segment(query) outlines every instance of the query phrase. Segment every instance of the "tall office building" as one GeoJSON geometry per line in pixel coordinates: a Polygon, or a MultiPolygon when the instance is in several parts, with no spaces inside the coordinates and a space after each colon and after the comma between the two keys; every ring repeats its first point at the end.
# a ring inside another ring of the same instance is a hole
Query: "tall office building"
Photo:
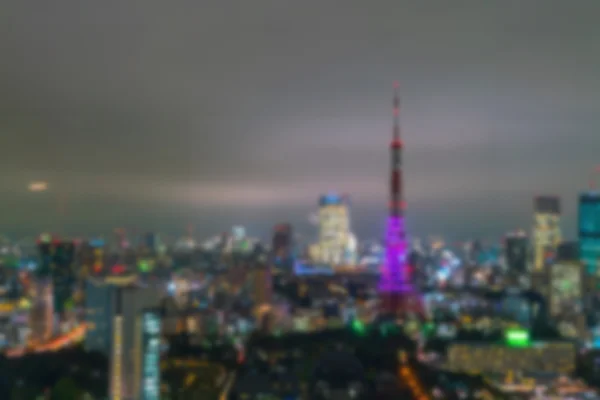
{"type": "Polygon", "coordinates": [[[556,262],[565,261],[569,261],[580,260],[579,253],[579,242],[575,241],[563,241],[558,247],[556,257],[556,262]]]}
{"type": "Polygon", "coordinates": [[[282,223],[275,226],[273,230],[272,247],[272,251],[274,262],[278,265],[286,264],[293,256],[292,250],[293,242],[293,232],[291,224],[287,223],[282,223]]]}
{"type": "Polygon", "coordinates": [[[356,260],[356,240],[351,230],[350,210],[348,197],[335,194],[328,194],[321,197],[319,201],[319,211],[318,215],[319,231],[319,240],[316,254],[318,263],[332,265],[355,264],[356,260]]]}
{"type": "Polygon", "coordinates": [[[86,284],[86,319],[89,326],[85,341],[85,350],[93,350],[101,352],[109,357],[110,367],[110,398],[114,400],[122,400],[139,399],[142,391],[142,384],[144,356],[144,312],[158,306],[159,298],[155,289],[132,285],[120,286],[93,279],[89,279],[86,284]]]}
{"type": "Polygon", "coordinates": [[[600,192],[581,193],[579,200],[579,255],[581,260],[584,265],[585,271],[587,275],[600,276],[600,192]]]}
{"type": "Polygon", "coordinates": [[[55,311],[60,315],[64,313],[68,303],[73,298],[74,288],[77,280],[75,267],[74,263],[75,259],[75,244],[71,241],[63,241],[55,245],[55,259],[56,267],[52,274],[55,307],[55,311]]]}
{"type": "Polygon", "coordinates": [[[532,236],[534,259],[533,267],[535,272],[539,272],[554,261],[557,249],[562,239],[562,235],[560,225],[560,199],[555,196],[539,196],[534,199],[534,212],[532,236]]]}
{"type": "Polygon", "coordinates": [[[50,278],[53,290],[54,309],[57,313],[62,314],[67,303],[72,297],[76,280],[74,264],[75,258],[75,244],[71,241],[49,240],[51,241],[41,241],[37,244],[40,257],[40,266],[38,274],[42,278],[50,278]]]}
{"type": "Polygon", "coordinates": [[[576,315],[581,313],[581,302],[583,289],[582,266],[578,260],[564,260],[556,263],[550,266],[550,313],[553,317],[561,314],[566,315],[576,315]]]}
{"type": "Polygon", "coordinates": [[[568,260],[558,261],[549,267],[550,271],[549,300],[549,307],[550,315],[557,323],[559,331],[563,337],[576,338],[581,337],[585,333],[586,323],[586,318],[583,312],[584,298],[584,292],[583,267],[580,261],[576,259],[568,260]]]}
{"type": "Polygon", "coordinates": [[[266,304],[270,304],[272,299],[272,282],[271,269],[268,265],[260,264],[252,272],[252,285],[253,301],[255,306],[260,306],[266,304]]]}
{"type": "Polygon", "coordinates": [[[509,271],[517,273],[525,273],[528,269],[527,262],[528,264],[528,239],[525,233],[521,231],[518,231],[507,235],[505,239],[505,258],[509,271]]]}
{"type": "Polygon", "coordinates": [[[141,388],[139,391],[141,400],[160,400],[160,356],[161,334],[161,319],[159,311],[155,309],[147,309],[142,311],[141,318],[141,326],[142,364],[141,388]]]}
{"type": "Polygon", "coordinates": [[[99,276],[105,274],[105,257],[104,253],[105,243],[104,239],[93,239],[91,240],[82,242],[77,248],[77,259],[76,264],[80,266],[80,277],[86,280],[88,276],[99,276]]]}
{"type": "Polygon", "coordinates": [[[30,338],[33,342],[40,343],[46,342],[54,333],[54,306],[52,280],[46,278],[38,278],[34,283],[35,291],[35,295],[29,315],[30,338]]]}
{"type": "Polygon", "coordinates": [[[116,286],[104,283],[102,280],[90,279],[86,280],[85,293],[86,322],[88,326],[84,344],[86,351],[97,351],[109,357],[111,347],[113,327],[114,301],[116,286]]]}

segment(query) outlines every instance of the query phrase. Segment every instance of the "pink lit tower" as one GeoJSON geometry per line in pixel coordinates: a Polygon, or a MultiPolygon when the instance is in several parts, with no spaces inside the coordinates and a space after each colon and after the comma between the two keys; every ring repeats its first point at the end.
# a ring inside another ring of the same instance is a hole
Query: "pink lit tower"
{"type": "Polygon", "coordinates": [[[405,227],[405,220],[404,216],[405,204],[403,195],[402,174],[402,155],[403,143],[401,139],[399,83],[395,82],[394,87],[393,110],[394,121],[393,126],[393,137],[390,145],[391,163],[390,196],[389,213],[386,236],[386,256],[385,263],[382,268],[379,286],[382,314],[394,316],[405,316],[410,315],[423,316],[423,310],[421,297],[414,286],[413,277],[414,266],[410,265],[408,255],[409,247],[405,227]]]}

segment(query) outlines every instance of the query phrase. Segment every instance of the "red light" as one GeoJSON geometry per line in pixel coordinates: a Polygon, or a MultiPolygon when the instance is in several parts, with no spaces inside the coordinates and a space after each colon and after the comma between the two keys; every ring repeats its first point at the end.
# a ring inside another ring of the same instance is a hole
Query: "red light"
{"type": "Polygon", "coordinates": [[[100,262],[95,262],[93,268],[94,268],[94,272],[97,273],[101,272],[103,268],[103,264],[100,262]]]}
{"type": "Polygon", "coordinates": [[[111,272],[114,274],[121,274],[125,272],[126,268],[125,266],[121,265],[116,265],[111,268],[111,272]]]}
{"type": "Polygon", "coordinates": [[[399,89],[399,85],[400,86],[398,81],[394,81],[393,84],[394,89],[399,89]]]}
{"type": "Polygon", "coordinates": [[[399,202],[390,202],[389,208],[392,209],[396,209],[405,210],[407,207],[407,205],[405,201],[401,201],[399,202]]]}
{"type": "Polygon", "coordinates": [[[394,148],[401,148],[403,147],[403,143],[402,140],[398,139],[391,141],[391,147],[394,148]]]}

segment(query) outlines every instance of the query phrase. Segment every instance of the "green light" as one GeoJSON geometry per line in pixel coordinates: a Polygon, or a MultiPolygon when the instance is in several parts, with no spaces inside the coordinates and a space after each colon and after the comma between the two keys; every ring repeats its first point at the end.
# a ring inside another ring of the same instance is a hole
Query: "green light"
{"type": "Polygon", "coordinates": [[[64,304],[65,311],[66,310],[71,311],[75,308],[75,304],[73,299],[71,298],[67,300],[66,300],[64,304]]]}
{"type": "Polygon", "coordinates": [[[144,259],[140,260],[139,259],[137,266],[139,271],[145,273],[151,271],[153,268],[153,263],[151,260],[147,260],[144,259]]]}
{"type": "Polygon", "coordinates": [[[356,333],[360,334],[364,334],[366,331],[365,325],[359,320],[355,319],[352,322],[352,330],[356,333]]]}
{"type": "Polygon", "coordinates": [[[435,333],[436,327],[434,323],[430,322],[423,324],[423,328],[422,331],[424,335],[429,336],[435,333]]]}
{"type": "Polygon", "coordinates": [[[507,345],[511,347],[528,347],[530,344],[530,336],[528,330],[518,329],[510,329],[505,332],[505,337],[507,345]]]}
{"type": "Polygon", "coordinates": [[[379,331],[382,336],[395,335],[399,332],[399,329],[397,325],[393,323],[388,322],[383,324],[379,327],[379,331]]]}
{"type": "Polygon", "coordinates": [[[2,260],[2,263],[7,267],[13,269],[18,269],[19,265],[19,260],[17,257],[12,255],[7,255],[9,256],[5,256],[2,260]]]}

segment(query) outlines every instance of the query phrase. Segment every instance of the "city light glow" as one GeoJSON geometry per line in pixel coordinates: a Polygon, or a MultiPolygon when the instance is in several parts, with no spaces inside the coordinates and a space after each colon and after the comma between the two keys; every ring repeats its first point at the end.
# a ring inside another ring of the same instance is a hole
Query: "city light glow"
{"type": "Polygon", "coordinates": [[[43,181],[35,181],[30,183],[29,182],[28,189],[30,192],[43,192],[47,190],[48,190],[48,183],[43,181]]]}

